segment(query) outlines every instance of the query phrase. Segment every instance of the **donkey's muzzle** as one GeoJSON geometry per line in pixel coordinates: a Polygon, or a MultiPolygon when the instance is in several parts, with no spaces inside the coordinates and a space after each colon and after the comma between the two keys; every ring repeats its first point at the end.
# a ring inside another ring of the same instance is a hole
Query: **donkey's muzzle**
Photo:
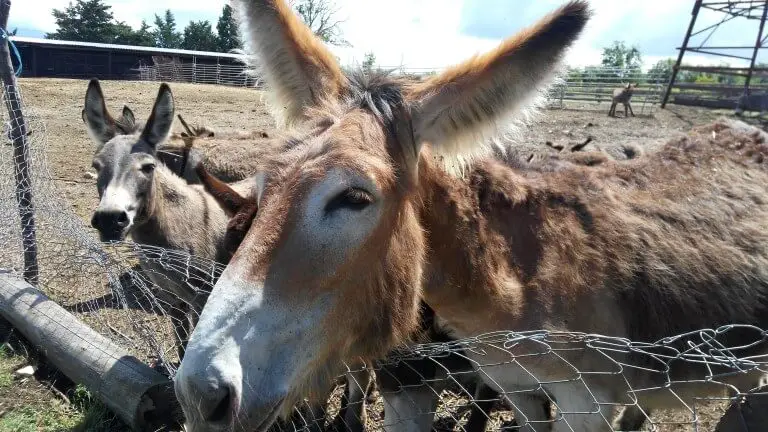
{"type": "Polygon", "coordinates": [[[109,210],[105,211],[96,211],[93,216],[91,222],[92,227],[98,230],[102,241],[119,241],[124,239],[126,229],[130,223],[129,217],[127,212],[119,210],[109,210]]]}

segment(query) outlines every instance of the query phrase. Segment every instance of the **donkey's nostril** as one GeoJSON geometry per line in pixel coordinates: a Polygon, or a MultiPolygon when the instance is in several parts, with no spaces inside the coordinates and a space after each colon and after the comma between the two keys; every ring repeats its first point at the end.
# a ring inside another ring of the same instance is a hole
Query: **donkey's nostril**
{"type": "Polygon", "coordinates": [[[120,212],[117,216],[116,221],[118,226],[123,227],[127,226],[129,221],[128,216],[126,212],[120,212]]]}
{"type": "Polygon", "coordinates": [[[224,421],[227,417],[230,411],[231,405],[231,392],[226,387],[223,391],[223,397],[213,410],[209,415],[206,421],[213,423],[218,423],[224,421]]]}

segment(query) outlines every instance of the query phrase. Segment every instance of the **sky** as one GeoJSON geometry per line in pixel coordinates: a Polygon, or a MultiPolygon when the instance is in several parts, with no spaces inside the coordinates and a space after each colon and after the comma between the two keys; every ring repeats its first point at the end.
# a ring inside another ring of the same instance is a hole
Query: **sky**
{"type": "MultiPolygon", "coordinates": [[[[472,55],[491,49],[502,40],[535,21],[565,1],[561,0],[334,0],[338,8],[344,37],[353,47],[332,49],[345,64],[360,63],[366,51],[374,52],[379,66],[436,69],[454,64],[472,55]]],[[[640,48],[646,69],[660,59],[676,56],[690,20],[693,0],[590,0],[595,14],[581,38],[569,52],[565,62],[572,66],[599,64],[602,49],[617,39],[640,48]]],[[[179,31],[191,20],[210,20],[214,25],[226,0],[191,1],[187,0],[106,0],[116,18],[137,28],[143,19],[152,24],[155,14],[161,14],[166,8],[174,11],[179,31]]],[[[18,27],[19,35],[39,37],[56,29],[55,22],[50,12],[53,8],[64,9],[69,0],[25,0],[12,3],[9,28],[18,27]]],[[[721,26],[708,41],[709,46],[753,45],[758,31],[757,22],[736,19],[721,26]]],[[[720,21],[724,14],[702,10],[695,28],[700,29],[720,21]]],[[[685,62],[692,64],[719,64],[724,58],[686,53],[685,62]]],[[[708,33],[692,39],[691,46],[700,45],[708,33]]],[[[726,59],[732,66],[743,65],[745,61],[726,59]]],[[[743,50],[743,56],[751,56],[751,50],[743,50]]],[[[766,60],[762,54],[757,60],[766,60]]]]}

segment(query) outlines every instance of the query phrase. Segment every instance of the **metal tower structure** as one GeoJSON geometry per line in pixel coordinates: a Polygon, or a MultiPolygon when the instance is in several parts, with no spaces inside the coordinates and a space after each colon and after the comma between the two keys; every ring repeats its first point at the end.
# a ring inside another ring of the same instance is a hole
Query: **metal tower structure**
{"type": "MultiPolygon", "coordinates": [[[[743,89],[726,88],[725,86],[695,87],[688,84],[687,88],[702,90],[724,91],[729,90],[732,94],[735,89],[742,94],[736,100],[726,98],[719,101],[720,107],[737,108],[748,108],[753,75],[768,73],[768,68],[762,67],[756,67],[756,61],[759,51],[765,48],[765,43],[768,36],[764,30],[766,18],[768,11],[768,0],[734,0],[730,1],[714,0],[695,0],[689,25],[681,47],[678,48],[679,54],[661,104],[661,108],[665,107],[673,88],[681,88],[685,87],[676,81],[680,71],[694,71],[733,76],[745,78],[743,89]],[[759,20],[759,28],[753,45],[743,46],[725,46],[709,45],[709,41],[722,24],[738,19],[745,20],[759,20]],[[684,57],[686,53],[696,53],[722,57],[728,59],[736,59],[749,62],[749,67],[711,66],[686,66],[682,64],[684,57]],[[722,15],[720,21],[696,30],[696,23],[700,12],[705,9],[710,10],[722,15]]],[[[718,105],[714,102],[711,106],[718,105]]]]}

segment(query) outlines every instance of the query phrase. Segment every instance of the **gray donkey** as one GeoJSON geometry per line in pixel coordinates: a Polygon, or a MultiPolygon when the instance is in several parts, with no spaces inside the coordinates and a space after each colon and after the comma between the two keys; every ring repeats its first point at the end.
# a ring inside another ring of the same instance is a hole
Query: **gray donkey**
{"type": "MultiPolygon", "coordinates": [[[[143,128],[137,125],[130,110],[123,109],[123,115],[116,120],[108,112],[98,80],[92,80],[87,89],[82,117],[96,146],[92,165],[97,172],[97,185],[100,201],[91,221],[92,226],[97,229],[102,241],[122,241],[129,235],[140,247],[140,264],[152,282],[170,294],[164,299],[168,303],[177,338],[179,357],[183,356],[186,341],[207,297],[207,292],[221,270],[221,266],[214,263],[226,263],[230,259],[222,241],[228,222],[227,216],[216,200],[199,185],[191,185],[167,168],[157,156],[158,146],[169,136],[174,114],[174,102],[169,86],[162,83],[150,116],[143,128]],[[172,250],[162,254],[184,256],[177,262],[157,259],[159,248],[172,250]]],[[[233,187],[247,192],[244,188],[234,183],[233,187]]]]}
{"type": "Polygon", "coordinates": [[[612,96],[612,103],[608,113],[608,116],[615,117],[616,106],[620,103],[624,105],[624,118],[628,116],[627,110],[633,117],[635,116],[632,110],[630,102],[634,90],[637,86],[637,83],[627,83],[624,87],[615,89],[612,96]]]}

